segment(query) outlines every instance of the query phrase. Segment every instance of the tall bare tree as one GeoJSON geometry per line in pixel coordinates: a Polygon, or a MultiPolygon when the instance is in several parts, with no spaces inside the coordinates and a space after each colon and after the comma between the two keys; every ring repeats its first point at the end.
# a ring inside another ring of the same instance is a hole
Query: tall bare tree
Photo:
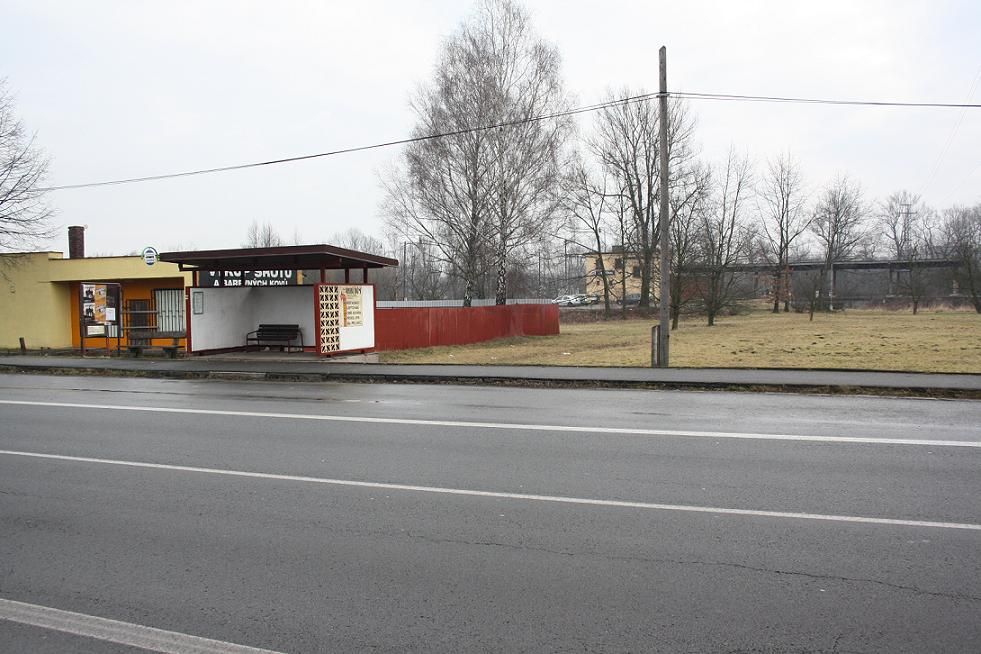
{"type": "Polygon", "coordinates": [[[707,315],[708,326],[714,325],[716,316],[732,301],[735,284],[735,276],[731,269],[746,253],[752,239],[745,213],[753,193],[753,179],[751,166],[748,157],[739,157],[734,150],[730,150],[725,166],[718,179],[713,207],[702,214],[701,228],[699,236],[702,270],[698,285],[707,315]]]}
{"type": "MultiPolygon", "coordinates": [[[[658,249],[660,229],[667,228],[670,217],[659,216],[659,180],[660,168],[658,152],[659,118],[656,106],[653,102],[626,102],[607,107],[598,113],[595,134],[589,144],[598,159],[622,189],[633,224],[631,232],[635,240],[631,245],[641,262],[641,307],[649,307],[651,302],[654,262],[658,249]]],[[[673,189],[689,168],[688,164],[694,155],[693,140],[695,121],[686,104],[678,100],[670,100],[668,114],[669,167],[673,172],[669,184],[673,189]]],[[[632,97],[645,94],[643,90],[635,92],[625,89],[620,97],[632,97]]]]}
{"type": "Polygon", "coordinates": [[[810,226],[813,217],[805,211],[806,198],[798,162],[788,153],[783,153],[768,162],[766,171],[758,186],[758,196],[760,203],[760,223],[762,227],[764,250],[767,259],[778,267],[774,276],[773,313],[779,312],[781,300],[784,305],[784,311],[790,311],[790,281],[789,254],[794,243],[810,226]]]}
{"type": "Polygon", "coordinates": [[[538,120],[538,116],[555,112],[567,104],[559,75],[559,57],[556,48],[535,36],[527,13],[511,0],[481,0],[475,15],[447,40],[432,83],[423,89],[411,104],[419,120],[413,134],[419,137],[448,134],[440,138],[418,140],[407,148],[404,161],[386,185],[390,225],[412,242],[421,237],[437,244],[444,262],[464,280],[464,304],[468,306],[487,266],[492,265],[496,274],[495,295],[498,303],[506,302],[508,262],[516,250],[530,247],[546,228],[556,209],[560,154],[571,125],[569,119],[538,120]]]}
{"type": "Polygon", "coordinates": [[[539,116],[555,113],[569,106],[560,73],[560,57],[556,47],[542,40],[534,31],[528,13],[512,0],[482,0],[478,7],[478,18],[463,30],[473,57],[472,72],[478,74],[493,96],[494,123],[510,125],[491,132],[491,212],[493,216],[493,248],[496,277],[495,304],[505,304],[507,296],[507,273],[512,253],[533,243],[537,237],[548,230],[558,207],[558,189],[560,182],[561,154],[572,127],[570,118],[538,120],[539,116]]]}
{"type": "Polygon", "coordinates": [[[47,173],[48,161],[35,144],[35,137],[27,133],[23,125],[16,117],[13,99],[6,90],[5,80],[0,79],[0,251],[31,248],[52,235],[50,223],[52,211],[45,201],[45,193],[42,189],[43,181],[47,173]]]}
{"type": "Polygon", "coordinates": [[[831,304],[836,291],[836,281],[833,269],[833,264],[847,259],[859,248],[867,236],[864,223],[867,211],[859,185],[845,176],[839,176],[826,187],[819,197],[815,206],[811,230],[821,246],[824,264],[821,275],[820,299],[829,298],[829,308],[833,308],[831,304]],[[830,291],[825,287],[830,277],[830,291]]]}

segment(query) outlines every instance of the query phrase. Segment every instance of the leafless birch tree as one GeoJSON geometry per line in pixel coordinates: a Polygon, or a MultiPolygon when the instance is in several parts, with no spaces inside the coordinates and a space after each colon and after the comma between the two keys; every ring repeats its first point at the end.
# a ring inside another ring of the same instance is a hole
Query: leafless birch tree
{"type": "Polygon", "coordinates": [[[468,306],[489,259],[496,275],[495,298],[500,305],[506,301],[508,264],[515,250],[530,247],[548,226],[557,207],[560,155],[571,126],[569,119],[537,119],[567,106],[559,74],[558,50],[535,36],[527,13],[511,0],[482,0],[474,17],[447,40],[432,83],[422,90],[411,104],[419,120],[413,135],[420,137],[449,133],[441,138],[419,140],[408,147],[401,167],[386,183],[389,224],[412,242],[420,237],[436,243],[444,262],[464,280],[464,304],[468,306]]]}

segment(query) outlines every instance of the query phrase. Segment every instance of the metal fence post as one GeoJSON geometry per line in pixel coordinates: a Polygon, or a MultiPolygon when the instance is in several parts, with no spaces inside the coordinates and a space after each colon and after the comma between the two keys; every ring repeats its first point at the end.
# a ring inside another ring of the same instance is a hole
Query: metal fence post
{"type": "Polygon", "coordinates": [[[656,324],[651,327],[651,367],[654,368],[659,367],[660,339],[660,325],[656,324]]]}

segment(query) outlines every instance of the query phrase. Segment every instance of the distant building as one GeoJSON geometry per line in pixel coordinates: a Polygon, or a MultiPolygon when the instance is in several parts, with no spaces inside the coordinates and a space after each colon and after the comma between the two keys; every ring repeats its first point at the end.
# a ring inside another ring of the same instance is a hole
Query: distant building
{"type": "MultiPolygon", "coordinates": [[[[641,292],[641,276],[643,261],[637,254],[625,251],[621,246],[613,246],[609,252],[588,252],[583,254],[585,262],[586,294],[603,297],[604,289],[602,272],[605,272],[609,284],[611,301],[620,302],[623,297],[639,296],[641,292]]],[[[653,299],[659,285],[659,278],[656,270],[652,275],[651,290],[653,299]]]]}

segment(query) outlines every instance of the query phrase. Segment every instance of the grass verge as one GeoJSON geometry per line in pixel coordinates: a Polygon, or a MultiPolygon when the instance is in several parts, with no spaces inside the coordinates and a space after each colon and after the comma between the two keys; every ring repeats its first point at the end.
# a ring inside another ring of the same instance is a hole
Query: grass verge
{"type": "MultiPolygon", "coordinates": [[[[671,337],[671,367],[846,369],[965,373],[981,373],[981,315],[971,312],[945,311],[922,311],[918,314],[881,311],[852,311],[830,314],[816,314],[812,323],[806,314],[755,311],[748,314],[720,318],[715,326],[708,327],[703,319],[683,320],[671,337]]],[[[645,367],[650,365],[650,334],[654,319],[633,319],[562,325],[558,336],[512,338],[464,346],[430,348],[382,353],[381,360],[386,363],[424,363],[490,365],[545,365],[645,367]]]]}

